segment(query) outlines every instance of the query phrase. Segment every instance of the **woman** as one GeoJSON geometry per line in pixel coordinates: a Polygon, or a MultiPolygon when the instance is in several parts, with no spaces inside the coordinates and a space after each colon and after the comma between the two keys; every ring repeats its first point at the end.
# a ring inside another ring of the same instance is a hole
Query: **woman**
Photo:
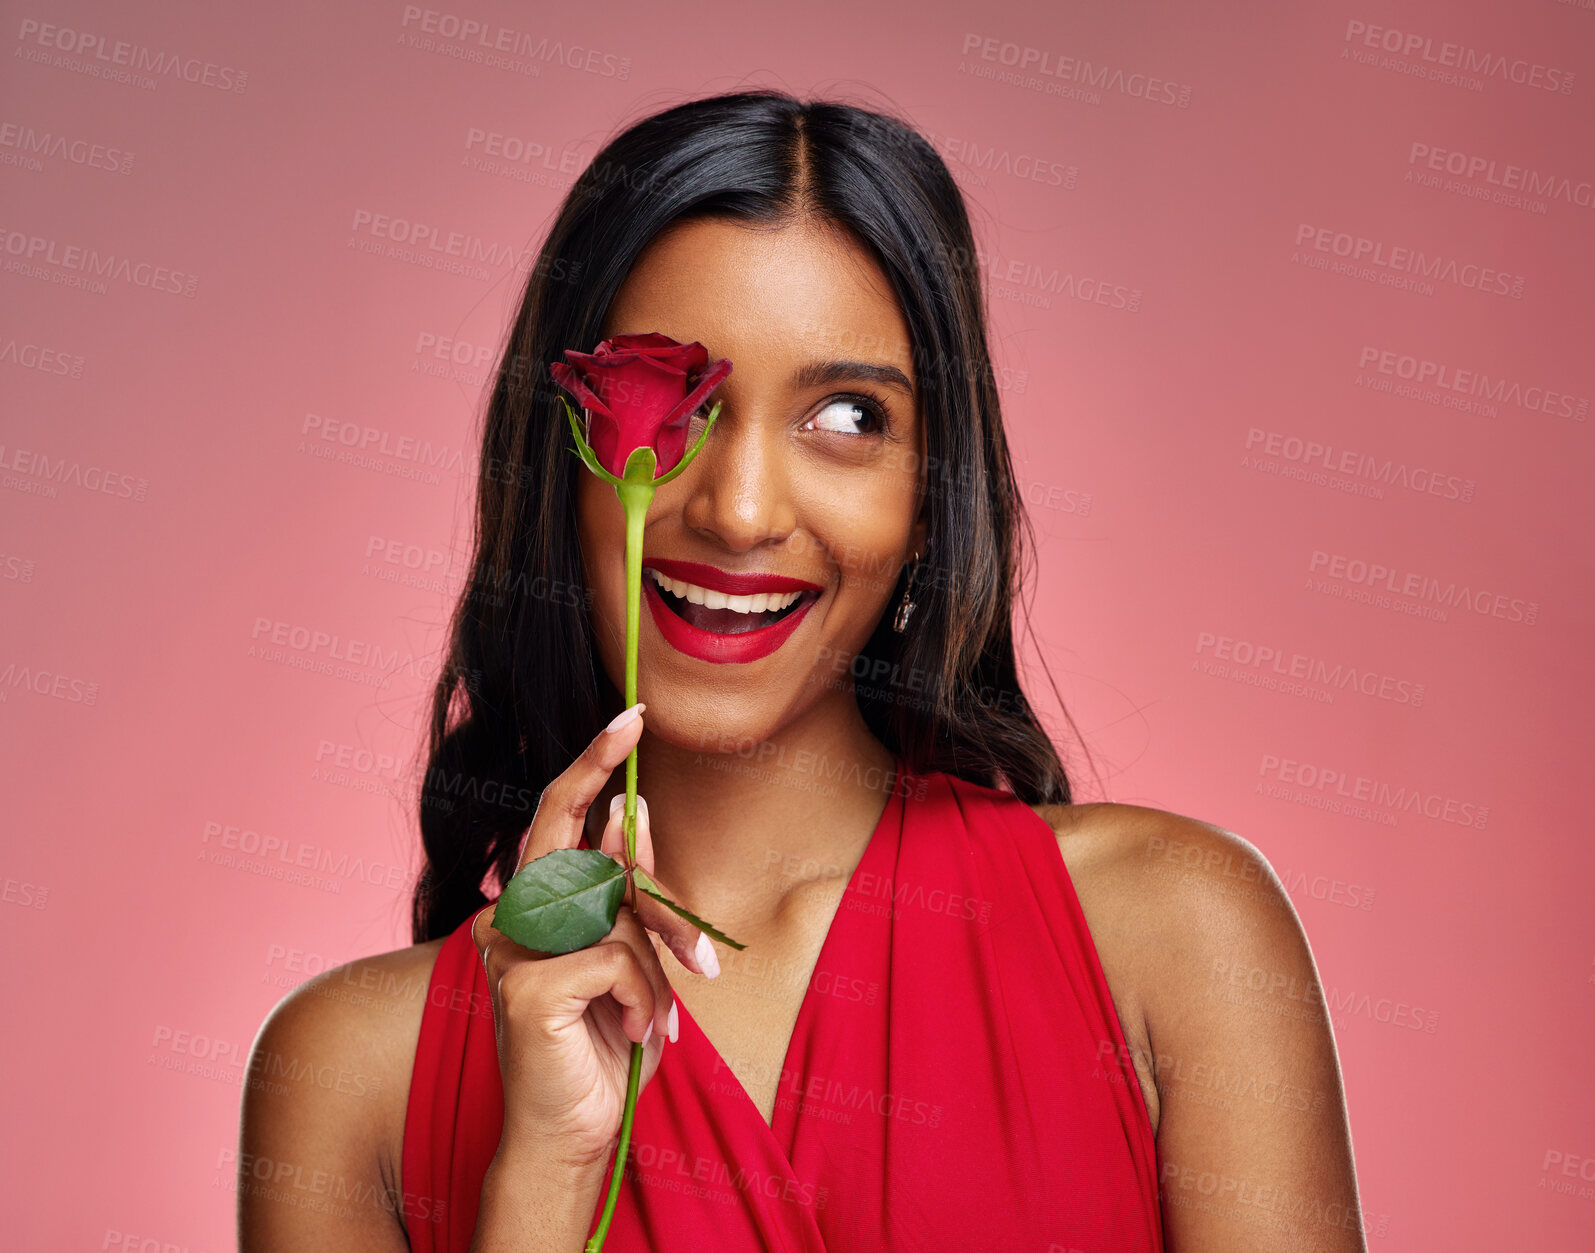
{"type": "Polygon", "coordinates": [[[645,1042],[643,1085],[607,1248],[1077,1250],[1365,1249],[1338,1061],[1309,946],[1280,882],[1253,845],[1208,823],[1144,807],[1073,803],[1067,774],[1019,685],[1010,626],[1023,524],[988,356],[979,270],[961,194],[935,151],[906,124],[854,107],[749,91],[687,103],[640,122],[607,145],[569,194],[532,274],[490,400],[484,437],[475,560],[436,697],[420,820],[427,861],[414,895],[414,946],[327,972],[288,995],[262,1026],[254,1059],[286,1081],[249,1090],[243,1113],[239,1222],[244,1249],[580,1249],[606,1196],[633,1041],[645,1042]],[[625,624],[623,513],[611,490],[579,466],[547,364],[613,336],[657,332],[733,361],[717,422],[689,470],[656,492],[647,520],[638,706],[620,712],[625,624]],[[747,947],[725,950],[645,897],[598,946],[557,957],[527,951],[495,931],[489,901],[526,860],[583,842],[620,855],[619,765],[640,741],[638,858],[689,908],[747,947]],[[731,642],[784,614],[802,617],[774,648],[731,642]],[[375,1079],[376,1099],[335,1092],[314,1076],[351,1072],[375,1079]],[[757,613],[719,605],[714,592],[777,595],[757,613]],[[327,1204],[305,1204],[293,1180],[325,1180],[327,1204]]]}

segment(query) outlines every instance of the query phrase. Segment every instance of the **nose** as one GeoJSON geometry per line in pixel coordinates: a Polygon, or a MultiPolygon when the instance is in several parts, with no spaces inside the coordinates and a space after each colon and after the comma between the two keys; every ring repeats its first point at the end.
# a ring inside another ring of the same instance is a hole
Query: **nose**
{"type": "Polygon", "coordinates": [[[750,420],[745,412],[726,402],[717,418],[700,454],[689,471],[691,484],[682,515],[687,526],[732,552],[748,551],[763,543],[782,543],[797,527],[785,449],[777,423],[750,420]]]}

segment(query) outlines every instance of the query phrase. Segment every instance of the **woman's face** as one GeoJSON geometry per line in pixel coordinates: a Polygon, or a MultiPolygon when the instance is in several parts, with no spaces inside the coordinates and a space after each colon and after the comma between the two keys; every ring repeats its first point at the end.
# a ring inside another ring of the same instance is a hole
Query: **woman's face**
{"type": "MultiPolygon", "coordinates": [[[[925,545],[920,496],[925,452],[907,325],[884,275],[868,255],[835,229],[810,223],[773,230],[703,219],[677,225],[655,238],[632,270],[612,306],[602,336],[654,332],[704,345],[711,358],[730,358],[734,370],[709,399],[722,407],[698,456],[677,478],[655,490],[644,530],[637,697],[649,704],[649,732],[668,742],[705,753],[742,750],[808,715],[821,735],[832,713],[851,711],[850,665],[876,628],[904,563],[925,545]],[[786,609],[793,592],[745,590],[768,599],[722,601],[700,589],[736,594],[738,575],[778,576],[812,586],[786,609]],[[649,572],[653,561],[697,563],[712,570],[668,569],[665,588],[649,572]]],[[[600,660],[616,690],[624,692],[625,516],[613,488],[586,472],[578,476],[578,527],[600,660]]],[[[689,449],[703,431],[708,404],[687,432],[689,449]]]]}

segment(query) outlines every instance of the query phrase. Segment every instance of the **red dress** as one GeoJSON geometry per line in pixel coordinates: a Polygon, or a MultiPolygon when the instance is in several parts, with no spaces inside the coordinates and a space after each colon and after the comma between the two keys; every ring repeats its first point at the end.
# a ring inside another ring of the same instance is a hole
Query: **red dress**
{"type": "MultiPolygon", "coordinates": [[[[1020,799],[946,774],[901,775],[837,909],[796,1020],[770,1125],[679,999],[679,1037],[638,1099],[623,1184],[604,1244],[605,1251],[711,1250],[715,1253],[895,1253],[1019,1248],[1037,1253],[1139,1253],[1162,1250],[1155,1147],[1147,1112],[1095,947],[1051,828],[1020,799]]],[[[490,999],[467,919],[443,943],[430,983],[409,1094],[401,1167],[407,1227],[414,1253],[467,1253],[482,1181],[502,1129],[503,1106],[490,999]]],[[[607,1175],[588,1230],[595,1227],[610,1185],[607,1175]]]]}

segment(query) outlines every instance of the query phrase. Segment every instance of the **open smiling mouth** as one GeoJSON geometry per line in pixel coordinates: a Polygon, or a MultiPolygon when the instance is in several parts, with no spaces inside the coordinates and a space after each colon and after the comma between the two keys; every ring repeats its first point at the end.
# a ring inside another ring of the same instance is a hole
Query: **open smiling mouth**
{"type": "Polygon", "coordinates": [[[672,613],[693,627],[714,634],[735,636],[763,630],[798,612],[818,598],[819,592],[806,591],[737,596],[705,589],[667,577],[648,566],[643,575],[656,589],[662,604],[672,613]]]}

